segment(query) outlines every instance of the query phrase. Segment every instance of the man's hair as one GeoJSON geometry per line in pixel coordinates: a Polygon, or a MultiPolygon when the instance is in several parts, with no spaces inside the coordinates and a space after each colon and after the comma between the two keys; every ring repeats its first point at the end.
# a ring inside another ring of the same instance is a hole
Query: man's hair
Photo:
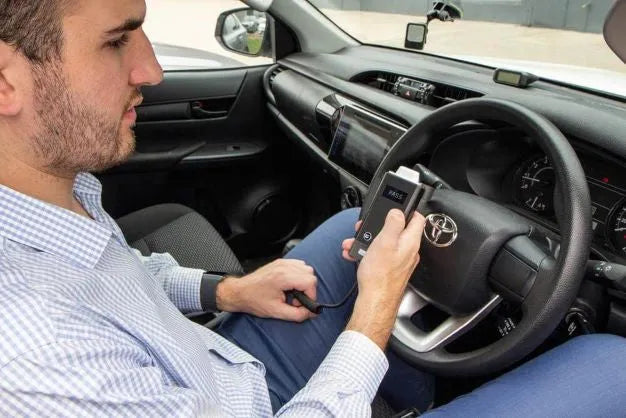
{"type": "Polygon", "coordinates": [[[0,0],[0,40],[15,48],[19,52],[23,54],[27,59],[36,64],[42,64],[61,57],[63,44],[62,13],[66,0],[0,0]]]}

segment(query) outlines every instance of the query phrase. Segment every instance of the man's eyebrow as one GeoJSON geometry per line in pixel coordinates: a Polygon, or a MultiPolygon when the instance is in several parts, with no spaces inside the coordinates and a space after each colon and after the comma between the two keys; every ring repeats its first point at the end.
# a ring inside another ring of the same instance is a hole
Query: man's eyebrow
{"type": "Polygon", "coordinates": [[[121,24],[121,25],[106,32],[106,35],[113,35],[125,32],[130,32],[138,29],[142,26],[144,22],[144,18],[129,18],[121,24]]]}

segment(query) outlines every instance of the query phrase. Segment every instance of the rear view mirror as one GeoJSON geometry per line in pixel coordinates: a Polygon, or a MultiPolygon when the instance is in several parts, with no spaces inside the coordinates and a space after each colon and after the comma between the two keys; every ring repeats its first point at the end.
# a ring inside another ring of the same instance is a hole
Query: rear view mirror
{"type": "Polygon", "coordinates": [[[453,21],[457,19],[461,19],[463,16],[463,10],[460,6],[450,2],[449,0],[444,1],[433,1],[433,6],[431,10],[426,14],[427,19],[427,23],[434,19],[437,19],[445,22],[448,21],[453,21]]]}
{"type": "Polygon", "coordinates": [[[216,28],[215,35],[218,41],[224,48],[241,54],[255,56],[265,56],[271,54],[270,37],[268,33],[269,23],[269,19],[266,13],[247,8],[245,9],[238,9],[225,12],[219,16],[216,28]]]}
{"type": "Polygon", "coordinates": [[[405,48],[421,50],[423,49],[427,39],[428,28],[427,24],[423,24],[409,23],[407,26],[405,42],[405,48]]]}
{"type": "Polygon", "coordinates": [[[463,9],[458,5],[452,2],[454,0],[448,0],[438,1],[436,0],[432,2],[432,7],[426,14],[426,24],[408,23],[405,40],[405,48],[422,50],[427,41],[428,27],[429,23],[433,20],[439,20],[443,22],[452,22],[463,17],[463,9]]]}

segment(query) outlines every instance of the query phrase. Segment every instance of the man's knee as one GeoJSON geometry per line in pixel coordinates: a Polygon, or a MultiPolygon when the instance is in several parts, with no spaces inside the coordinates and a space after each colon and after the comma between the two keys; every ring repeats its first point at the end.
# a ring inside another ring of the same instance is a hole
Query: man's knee
{"type": "Polygon", "coordinates": [[[351,222],[353,226],[358,220],[361,210],[360,206],[356,208],[352,208],[344,210],[331,217],[331,219],[337,218],[340,221],[347,222],[351,222]]]}
{"type": "Polygon", "coordinates": [[[354,236],[355,231],[354,226],[358,220],[361,208],[352,208],[339,212],[331,217],[321,225],[319,229],[325,230],[342,239],[348,238],[354,236]]]}
{"type": "Polygon", "coordinates": [[[358,219],[360,208],[354,208],[340,212],[329,218],[304,239],[303,242],[298,245],[285,256],[285,258],[299,258],[311,263],[316,259],[322,257],[327,264],[331,260],[342,261],[341,256],[341,242],[346,239],[354,236],[355,232],[354,227],[358,219]]]}

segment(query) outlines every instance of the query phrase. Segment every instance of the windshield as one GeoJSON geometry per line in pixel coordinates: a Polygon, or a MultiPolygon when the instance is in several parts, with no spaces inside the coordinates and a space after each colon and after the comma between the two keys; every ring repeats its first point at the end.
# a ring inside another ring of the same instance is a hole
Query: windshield
{"type": "MultiPolygon", "coordinates": [[[[604,21],[612,1],[530,0],[485,0],[478,2],[450,0],[441,3],[461,6],[462,18],[444,22],[436,18],[429,22],[426,43],[423,48],[424,52],[455,58],[497,68],[527,71],[545,79],[553,80],[626,97],[626,65],[617,58],[606,44],[601,33],[604,21]]],[[[427,5],[432,6],[432,1],[399,0],[382,2],[362,0],[358,1],[310,0],[320,11],[341,28],[362,43],[404,48],[407,23],[426,23],[427,5]]]]}

